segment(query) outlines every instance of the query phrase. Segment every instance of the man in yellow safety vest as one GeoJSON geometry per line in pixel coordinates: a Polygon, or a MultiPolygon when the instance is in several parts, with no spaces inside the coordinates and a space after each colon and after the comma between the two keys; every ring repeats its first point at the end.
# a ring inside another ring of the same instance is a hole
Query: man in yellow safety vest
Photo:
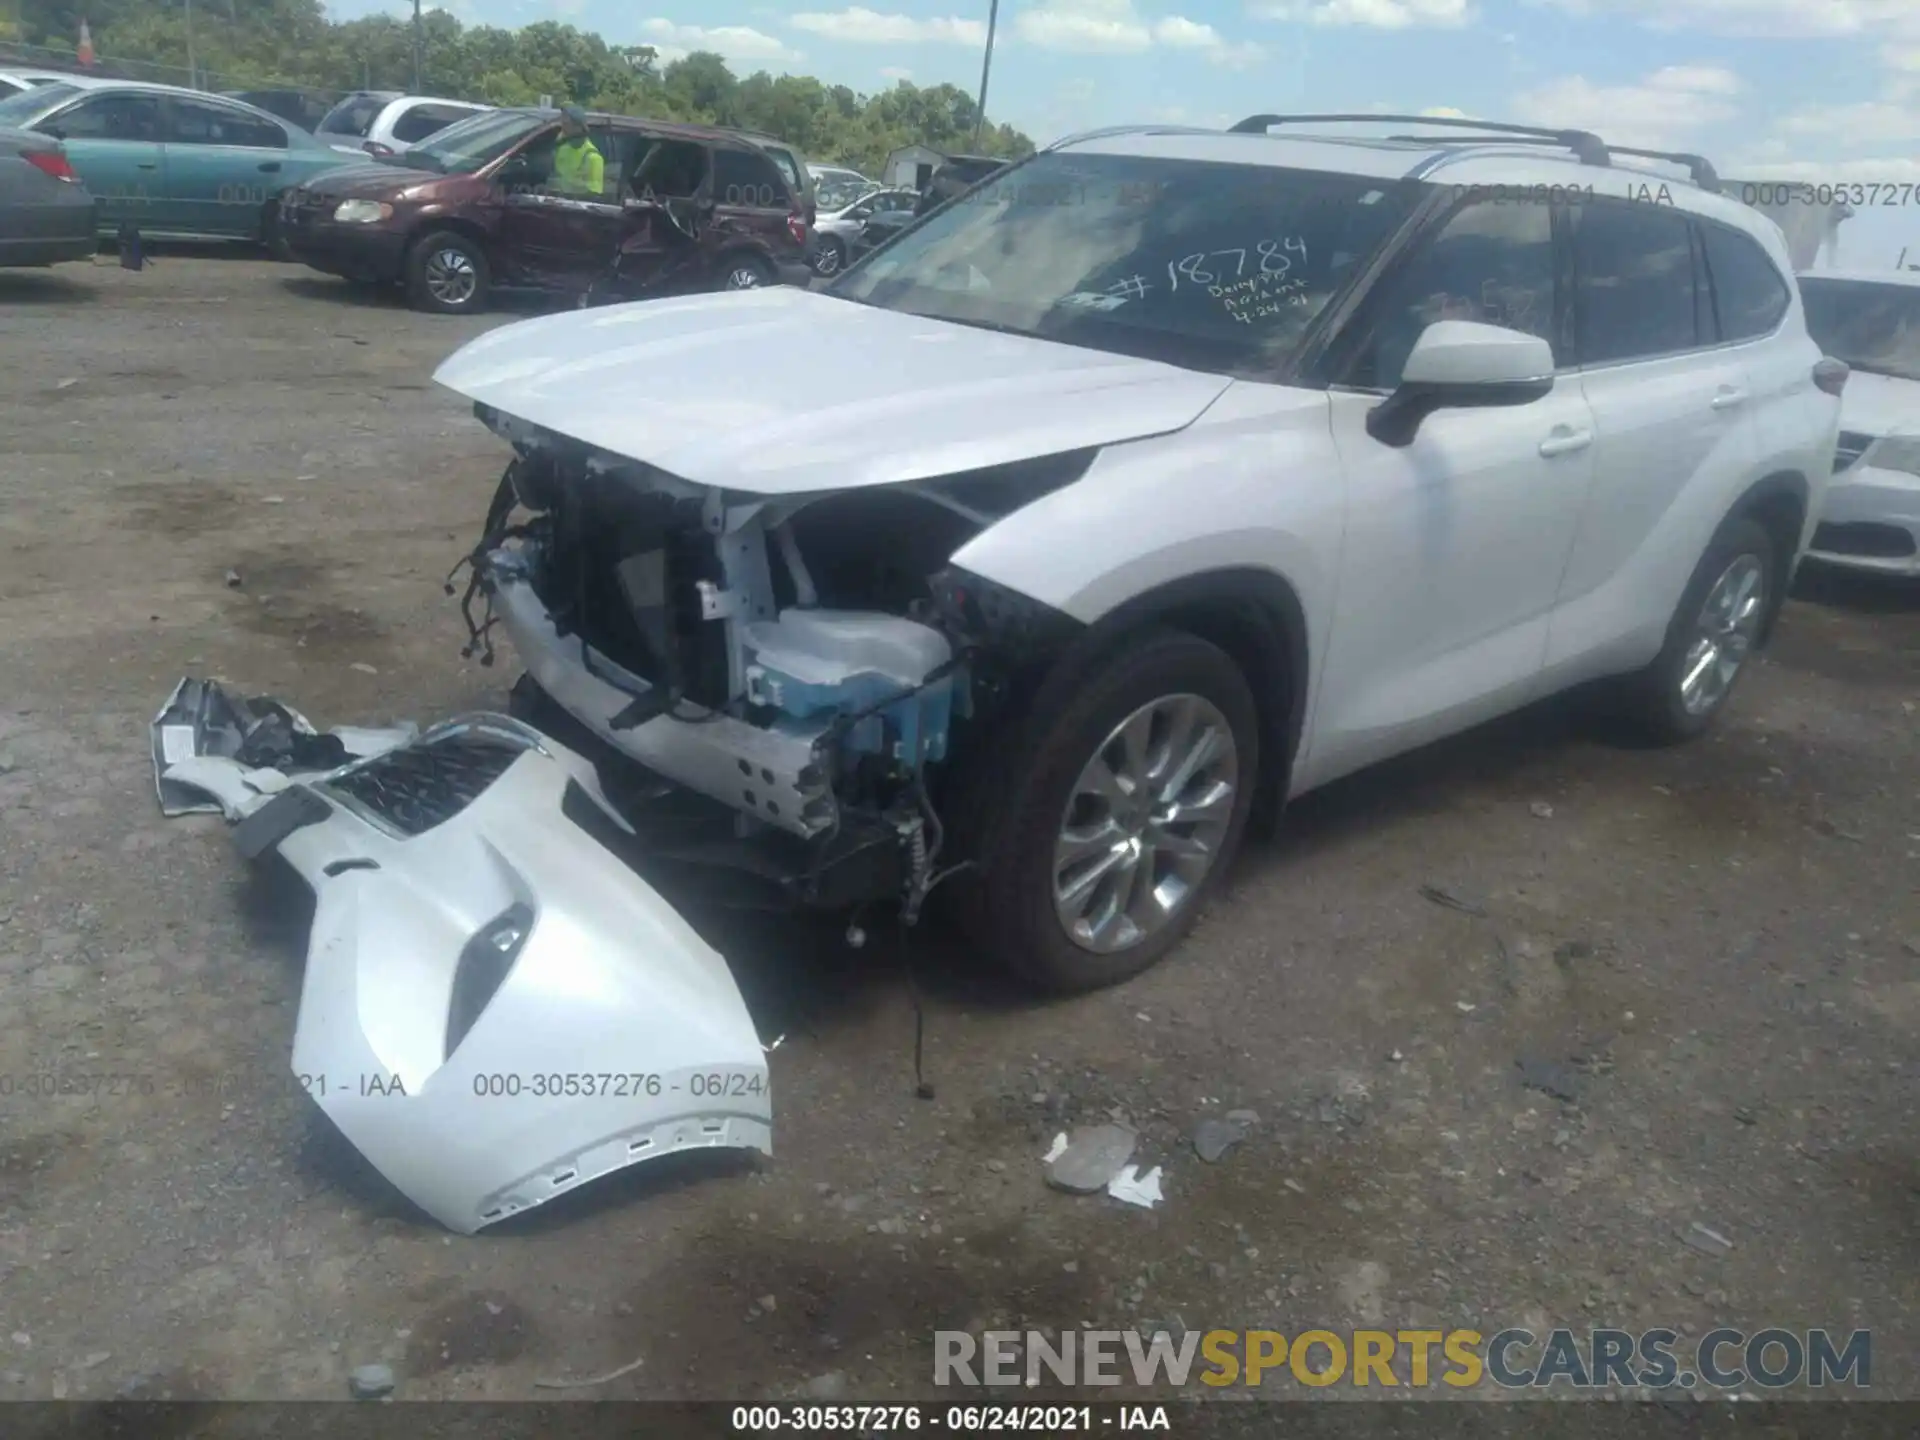
{"type": "Polygon", "coordinates": [[[567,106],[562,113],[561,138],[555,150],[552,171],[552,187],[561,195],[587,197],[601,195],[604,183],[604,158],[588,136],[586,112],[577,106],[567,106]]]}

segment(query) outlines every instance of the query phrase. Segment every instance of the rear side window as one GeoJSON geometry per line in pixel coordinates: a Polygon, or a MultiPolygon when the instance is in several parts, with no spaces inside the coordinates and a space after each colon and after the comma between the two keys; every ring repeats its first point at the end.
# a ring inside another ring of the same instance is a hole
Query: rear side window
{"type": "Polygon", "coordinates": [[[787,185],[773,161],[764,153],[718,148],[714,152],[714,200],[720,204],[758,209],[789,208],[790,198],[787,185]]]}
{"type": "Polygon", "coordinates": [[[42,122],[37,128],[57,133],[64,138],[156,142],[162,139],[160,107],[155,96],[144,94],[114,94],[86,100],[42,122]]]}
{"type": "Polygon", "coordinates": [[[805,186],[800,167],[791,153],[783,148],[774,146],[762,147],[775,163],[787,183],[796,194],[804,192],[805,186]]]}
{"type": "Polygon", "coordinates": [[[1787,284],[1761,246],[1750,237],[1728,227],[1705,222],[1701,227],[1722,340],[1735,341],[1750,339],[1770,334],[1785,316],[1791,302],[1787,284]]]}
{"type": "Polygon", "coordinates": [[[468,109],[447,105],[420,104],[410,107],[399,116],[392,127],[394,139],[407,143],[417,142],[474,113],[468,109]]]}
{"type": "Polygon", "coordinates": [[[1578,364],[1591,365],[1662,356],[1694,348],[1703,342],[1698,332],[1694,262],[1688,217],[1675,207],[1651,202],[1586,202],[1577,208],[1575,236],[1575,333],[1578,364]]]}
{"type": "Polygon", "coordinates": [[[169,101],[165,138],[169,144],[227,146],[285,149],[287,143],[285,131],[280,125],[257,116],[224,107],[176,97],[169,101]]]}

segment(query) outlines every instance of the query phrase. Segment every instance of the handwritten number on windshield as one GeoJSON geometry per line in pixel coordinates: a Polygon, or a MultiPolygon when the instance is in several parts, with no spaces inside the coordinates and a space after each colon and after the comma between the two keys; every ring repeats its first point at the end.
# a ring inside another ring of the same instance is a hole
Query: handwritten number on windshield
{"type": "MultiPolygon", "coordinates": [[[[1182,277],[1193,284],[1204,287],[1215,285],[1223,279],[1239,279],[1247,274],[1248,250],[1242,247],[1192,254],[1167,265],[1170,290],[1178,291],[1182,277]],[[1220,276],[1203,267],[1209,260],[1232,255],[1237,263],[1231,275],[1220,276]]],[[[1253,253],[1257,256],[1259,273],[1268,276],[1285,276],[1291,268],[1293,255],[1304,261],[1307,255],[1306,241],[1298,237],[1288,237],[1283,240],[1263,239],[1256,242],[1253,253]]]]}

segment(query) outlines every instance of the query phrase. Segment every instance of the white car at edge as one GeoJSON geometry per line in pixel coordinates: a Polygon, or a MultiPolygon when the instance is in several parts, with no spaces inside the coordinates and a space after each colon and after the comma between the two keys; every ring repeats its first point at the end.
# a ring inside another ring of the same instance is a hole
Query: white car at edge
{"type": "Polygon", "coordinates": [[[700,854],[822,906],[900,901],[908,919],[949,879],[983,952],[1048,989],[1085,990],[1137,974],[1174,947],[1223,877],[1248,825],[1271,826],[1290,797],[1580,682],[1615,679],[1631,714],[1656,737],[1681,741],[1710,725],[1775,617],[1829,486],[1847,369],[1810,339],[1779,227],[1723,194],[1698,157],[1629,152],[1586,134],[1471,125],[1416,140],[1340,134],[1349,117],[1255,117],[1228,132],[1133,126],[1065,140],[924,217],[828,287],[679,298],[529,320],[476,338],[436,372],[516,451],[474,555],[478,596],[528,670],[520,692],[726,821],[700,854]]]}
{"type": "Polygon", "coordinates": [[[1845,391],[1835,470],[1808,554],[1822,563],[1895,576],[1920,576],[1920,271],[1820,271],[1799,277],[1810,332],[1827,353],[1846,362],[1853,372],[1845,391]]]}

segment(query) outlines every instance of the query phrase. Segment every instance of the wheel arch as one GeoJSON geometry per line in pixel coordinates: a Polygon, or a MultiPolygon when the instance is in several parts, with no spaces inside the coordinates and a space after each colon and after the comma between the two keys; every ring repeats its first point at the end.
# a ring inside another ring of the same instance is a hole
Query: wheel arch
{"type": "Polygon", "coordinates": [[[449,214],[429,214],[421,217],[407,232],[403,254],[410,257],[420,242],[429,235],[441,232],[451,232],[472,240],[481,247],[490,266],[494,260],[491,238],[485,227],[467,217],[449,214]]]}
{"type": "Polygon", "coordinates": [[[1296,588],[1278,573],[1253,567],[1232,567],[1194,573],[1163,583],[1125,601],[1090,623],[1084,643],[1104,648],[1141,627],[1156,624],[1172,626],[1214,643],[1235,660],[1253,691],[1261,723],[1261,761],[1252,823],[1270,834],[1283,805],[1305,721],[1310,656],[1305,611],[1296,588]]]}
{"type": "Polygon", "coordinates": [[[1812,488],[1806,476],[1792,469],[1773,472],[1754,482],[1731,507],[1728,518],[1743,517],[1754,519],[1774,542],[1780,572],[1758,638],[1763,645],[1769,640],[1784,602],[1807,529],[1812,488]]]}
{"type": "Polygon", "coordinates": [[[728,267],[738,259],[749,258],[773,273],[777,273],[777,266],[770,247],[755,238],[743,237],[729,241],[716,251],[711,269],[716,274],[723,274],[728,267]]]}

